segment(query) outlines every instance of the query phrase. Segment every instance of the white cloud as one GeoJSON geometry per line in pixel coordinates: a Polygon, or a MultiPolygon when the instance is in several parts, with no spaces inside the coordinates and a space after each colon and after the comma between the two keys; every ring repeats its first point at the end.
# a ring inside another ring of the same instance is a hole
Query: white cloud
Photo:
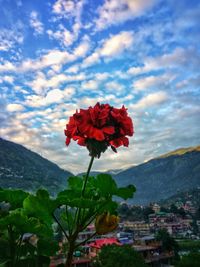
{"type": "Polygon", "coordinates": [[[99,53],[95,52],[93,53],[89,56],[83,61],[82,67],[87,67],[92,65],[100,61],[100,58],[99,53]]]}
{"type": "Polygon", "coordinates": [[[101,58],[110,58],[112,57],[121,55],[123,52],[131,47],[133,43],[133,33],[129,31],[123,31],[113,36],[112,36],[105,40],[104,41],[101,48],[98,48],[90,55],[83,61],[82,67],[87,67],[92,65],[100,61],[101,58]]]}
{"type": "Polygon", "coordinates": [[[108,27],[113,24],[118,24],[130,19],[132,19],[142,14],[153,6],[156,1],[154,0],[147,0],[149,1],[143,0],[106,0],[104,4],[98,8],[97,13],[98,13],[98,17],[95,21],[97,30],[101,30],[108,27]]]}
{"type": "Polygon", "coordinates": [[[19,45],[23,43],[24,39],[22,24],[20,21],[17,21],[16,23],[9,28],[2,28],[1,26],[0,35],[0,51],[8,51],[12,49],[15,45],[19,45]]]}
{"type": "Polygon", "coordinates": [[[124,86],[123,85],[118,83],[114,81],[110,81],[112,82],[105,83],[107,84],[105,85],[108,90],[110,91],[121,92],[119,91],[123,92],[124,88],[124,86]]]}
{"type": "Polygon", "coordinates": [[[43,72],[38,72],[35,80],[27,82],[26,84],[33,89],[36,94],[44,94],[49,88],[53,88],[57,87],[62,83],[77,81],[81,81],[85,79],[86,78],[84,73],[80,73],[76,75],[67,75],[60,73],[62,74],[53,75],[53,77],[47,79],[43,72]]]}
{"type": "Polygon", "coordinates": [[[107,40],[104,42],[103,46],[100,51],[100,53],[104,58],[104,56],[106,57],[115,56],[120,54],[124,51],[132,46],[133,42],[133,36],[132,32],[128,32],[124,31],[116,35],[112,36],[107,40]]]}
{"type": "Polygon", "coordinates": [[[74,50],[73,54],[77,57],[84,57],[86,55],[90,48],[89,40],[83,40],[74,50]]]}
{"type": "Polygon", "coordinates": [[[13,65],[14,64],[8,61],[4,61],[6,62],[3,62],[3,64],[0,64],[0,72],[15,71],[16,69],[17,68],[13,65]]]}
{"type": "Polygon", "coordinates": [[[51,30],[48,31],[48,35],[49,34],[51,38],[54,38],[61,41],[65,46],[69,46],[73,44],[74,41],[78,38],[81,27],[82,29],[81,17],[83,9],[84,1],[84,0],[75,1],[67,0],[69,1],[63,0],[57,0],[54,4],[52,8],[54,14],[56,14],[56,19],[64,18],[68,20],[68,21],[72,21],[72,32],[67,29],[61,24],[59,25],[60,29],[59,31],[54,32],[51,30]]]}
{"type": "Polygon", "coordinates": [[[82,84],[82,88],[88,90],[96,90],[98,87],[98,82],[94,80],[90,80],[82,84]]]}
{"type": "Polygon", "coordinates": [[[157,91],[159,92],[149,94],[141,99],[135,104],[133,104],[130,106],[134,109],[145,109],[153,106],[158,105],[164,102],[168,99],[168,96],[166,92],[162,91],[157,91]]]}
{"type": "Polygon", "coordinates": [[[167,85],[172,81],[174,80],[176,76],[171,73],[166,73],[168,74],[165,74],[157,76],[150,76],[146,77],[136,80],[133,84],[133,88],[139,91],[147,89],[151,87],[155,87],[155,88],[159,86],[161,87],[165,87],[167,85]]]}
{"type": "Polygon", "coordinates": [[[16,112],[21,111],[25,108],[20,104],[8,104],[6,108],[8,110],[6,111],[12,112],[16,112]]]}
{"type": "Polygon", "coordinates": [[[40,59],[36,60],[30,60],[30,59],[23,62],[19,69],[23,71],[36,70],[48,67],[54,65],[60,65],[64,64],[68,62],[71,62],[77,58],[72,54],[70,54],[66,51],[62,51],[58,50],[55,49],[48,52],[47,54],[43,55],[40,59]]]}
{"type": "Polygon", "coordinates": [[[34,108],[40,107],[47,106],[51,104],[57,104],[67,100],[71,100],[71,99],[75,92],[75,89],[72,87],[67,87],[63,90],[57,89],[53,89],[47,92],[47,93],[45,96],[35,95],[28,96],[27,95],[25,104],[30,107],[36,107],[34,108]]]}
{"type": "Polygon", "coordinates": [[[96,79],[101,81],[106,80],[109,76],[110,74],[106,72],[102,72],[104,73],[96,73],[95,75],[96,79]]]}
{"type": "Polygon", "coordinates": [[[61,102],[63,98],[63,92],[61,90],[57,89],[52,89],[54,90],[49,91],[46,96],[45,100],[45,104],[49,105],[47,104],[49,104],[61,102]]]}
{"type": "Polygon", "coordinates": [[[79,66],[78,65],[74,65],[72,66],[66,70],[65,71],[65,72],[70,73],[77,73],[79,69],[79,66]]]}
{"type": "Polygon", "coordinates": [[[5,82],[12,84],[14,80],[14,78],[15,77],[6,75],[2,77],[0,77],[0,83],[5,82]]]}
{"type": "Polygon", "coordinates": [[[62,65],[60,64],[55,64],[57,65],[52,65],[51,67],[53,71],[57,73],[60,72],[60,71],[62,67],[62,65]]]}
{"type": "Polygon", "coordinates": [[[73,2],[75,1],[57,0],[53,6],[53,12],[57,14],[63,15],[63,16],[74,12],[75,6],[75,2],[73,2]]]}
{"type": "Polygon", "coordinates": [[[187,67],[185,68],[191,67],[193,68],[198,66],[200,58],[198,54],[192,49],[184,49],[179,47],[170,53],[161,55],[162,56],[156,57],[152,57],[144,59],[144,65],[139,67],[131,67],[127,72],[128,74],[133,75],[137,75],[160,69],[170,69],[178,67],[187,67]]]}
{"type": "Polygon", "coordinates": [[[34,30],[34,34],[36,35],[43,34],[44,30],[44,27],[42,23],[38,18],[38,13],[36,11],[32,11],[30,15],[30,25],[34,30]]]}
{"type": "Polygon", "coordinates": [[[70,31],[65,28],[63,27],[65,26],[60,25],[60,30],[55,31],[55,32],[51,30],[47,30],[47,34],[49,35],[50,39],[55,39],[59,41],[60,43],[66,47],[70,46],[71,45],[72,45],[75,40],[75,36],[73,32],[70,31]]]}

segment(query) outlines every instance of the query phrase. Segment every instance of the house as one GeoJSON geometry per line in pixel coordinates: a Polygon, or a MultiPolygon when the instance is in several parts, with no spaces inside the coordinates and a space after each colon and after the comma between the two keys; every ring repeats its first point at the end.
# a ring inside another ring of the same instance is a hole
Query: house
{"type": "Polygon", "coordinates": [[[88,245],[90,248],[89,256],[92,258],[96,256],[100,251],[103,246],[106,245],[110,245],[114,244],[118,245],[122,245],[118,240],[118,239],[113,237],[111,238],[96,239],[94,242],[88,244],[88,245]]]}

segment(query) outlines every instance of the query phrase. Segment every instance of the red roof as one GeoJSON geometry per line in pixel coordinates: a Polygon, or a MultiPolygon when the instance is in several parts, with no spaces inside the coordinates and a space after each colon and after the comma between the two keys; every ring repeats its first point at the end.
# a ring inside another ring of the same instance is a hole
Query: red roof
{"type": "Polygon", "coordinates": [[[103,239],[98,239],[93,242],[87,245],[91,246],[89,247],[94,247],[100,249],[102,246],[107,245],[115,244],[117,245],[121,245],[120,241],[119,243],[118,240],[115,238],[105,238],[103,239]]]}

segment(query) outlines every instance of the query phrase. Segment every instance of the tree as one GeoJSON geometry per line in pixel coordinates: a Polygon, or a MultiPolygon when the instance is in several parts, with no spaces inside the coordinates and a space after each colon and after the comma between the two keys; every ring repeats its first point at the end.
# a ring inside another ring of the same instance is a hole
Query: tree
{"type": "Polygon", "coordinates": [[[163,206],[160,207],[160,212],[164,212],[168,213],[169,211],[169,209],[163,206]]]}
{"type": "Polygon", "coordinates": [[[185,255],[181,258],[180,262],[175,266],[178,267],[199,267],[200,265],[200,253],[196,252],[192,252],[187,255],[185,255]]]}
{"type": "Polygon", "coordinates": [[[108,245],[102,247],[101,251],[95,259],[94,262],[93,266],[96,267],[114,267],[112,266],[119,267],[147,267],[142,256],[131,247],[128,245],[119,246],[115,245],[108,245]]]}
{"type": "Polygon", "coordinates": [[[148,221],[149,217],[149,215],[155,213],[153,209],[150,207],[148,206],[144,208],[143,212],[144,220],[147,221],[148,221]]]}
{"type": "Polygon", "coordinates": [[[200,207],[199,206],[196,212],[195,215],[196,220],[200,220],[200,207]]]}
{"type": "Polygon", "coordinates": [[[179,249],[179,246],[175,239],[171,236],[170,235],[167,231],[166,229],[161,229],[157,232],[156,237],[157,240],[162,242],[162,249],[165,251],[173,251],[175,255],[175,259],[178,259],[179,257],[178,253],[179,249]]]}
{"type": "Polygon", "coordinates": [[[175,204],[171,204],[170,208],[170,212],[175,213],[173,214],[177,214],[178,213],[178,209],[176,205],[175,204]]]}

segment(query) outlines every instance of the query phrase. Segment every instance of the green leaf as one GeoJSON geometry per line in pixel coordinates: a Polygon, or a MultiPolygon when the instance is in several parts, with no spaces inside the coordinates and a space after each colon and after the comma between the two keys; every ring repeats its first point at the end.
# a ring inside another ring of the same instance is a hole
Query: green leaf
{"type": "Polygon", "coordinates": [[[32,218],[29,218],[25,215],[20,212],[19,210],[14,210],[16,211],[11,211],[7,216],[1,219],[0,220],[0,225],[1,229],[6,229],[8,225],[16,226],[15,227],[15,232],[21,235],[22,235],[25,233],[32,233],[42,237],[48,237],[53,236],[53,231],[51,227],[50,225],[50,227],[45,224],[42,224],[40,220],[39,222],[39,219],[31,217],[32,218]]]}
{"type": "Polygon", "coordinates": [[[11,207],[11,209],[14,209],[19,208],[23,206],[23,202],[25,198],[29,195],[28,193],[23,191],[24,190],[20,190],[2,189],[1,187],[0,192],[0,202],[4,202],[3,201],[10,203],[11,207]]]}
{"type": "Polygon", "coordinates": [[[118,188],[115,195],[116,195],[124,199],[125,200],[129,199],[127,198],[132,198],[134,193],[136,190],[135,186],[133,185],[129,185],[126,187],[118,188]]]}
{"type": "Polygon", "coordinates": [[[96,187],[99,191],[99,195],[100,194],[105,197],[111,196],[116,193],[117,187],[115,180],[112,177],[111,175],[107,174],[98,174],[96,178],[96,187]]]}
{"type": "Polygon", "coordinates": [[[48,256],[52,256],[56,254],[56,253],[59,249],[58,242],[56,241],[54,241],[50,239],[39,239],[37,243],[38,253],[39,255],[48,256]]]}
{"type": "Polygon", "coordinates": [[[35,234],[40,237],[49,237],[53,236],[53,232],[52,227],[47,225],[48,224],[41,223],[39,219],[31,217],[32,218],[28,218],[28,221],[26,225],[26,232],[34,233],[35,234]]]}
{"type": "Polygon", "coordinates": [[[76,176],[71,176],[73,177],[69,177],[68,180],[68,184],[69,188],[74,190],[78,190],[78,191],[82,189],[83,183],[83,178],[76,176]]]}
{"type": "Polygon", "coordinates": [[[70,206],[71,201],[73,201],[75,199],[79,199],[81,196],[81,191],[77,191],[68,189],[66,190],[65,190],[59,193],[55,201],[57,205],[57,207],[59,207],[63,205],[68,205],[70,206]]]}
{"type": "Polygon", "coordinates": [[[11,211],[8,215],[1,219],[0,220],[0,224],[1,228],[2,228],[6,227],[5,228],[9,225],[12,225],[16,227],[18,231],[18,233],[21,232],[21,227],[22,229],[25,223],[26,223],[27,217],[21,214],[21,212],[17,210],[14,211],[11,211]]]}
{"type": "Polygon", "coordinates": [[[40,189],[36,192],[36,196],[40,199],[45,201],[49,201],[49,196],[50,198],[49,193],[47,190],[43,189],[40,189]]]}
{"type": "Polygon", "coordinates": [[[39,218],[43,222],[49,225],[53,224],[52,223],[52,214],[55,209],[57,204],[55,200],[51,200],[45,191],[46,190],[39,190],[36,196],[32,195],[30,195],[24,200],[23,205],[25,213],[29,216],[39,218]]]}
{"type": "Polygon", "coordinates": [[[79,199],[75,199],[70,202],[70,206],[72,207],[85,208],[91,208],[99,204],[98,203],[98,202],[93,200],[82,198],[77,198],[79,199]]]}
{"type": "Polygon", "coordinates": [[[103,202],[102,200],[102,202],[103,205],[99,206],[101,207],[103,207],[99,209],[99,213],[103,213],[103,212],[107,211],[113,214],[117,213],[118,203],[115,201],[111,200],[107,200],[103,202]]]}

